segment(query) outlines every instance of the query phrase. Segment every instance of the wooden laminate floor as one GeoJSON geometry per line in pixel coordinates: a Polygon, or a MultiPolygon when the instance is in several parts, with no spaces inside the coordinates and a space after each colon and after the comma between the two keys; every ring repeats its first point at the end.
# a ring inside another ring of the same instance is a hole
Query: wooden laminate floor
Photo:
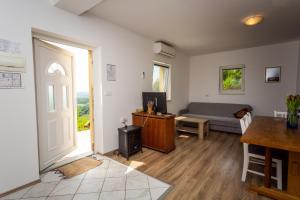
{"type": "Polygon", "coordinates": [[[153,150],[144,148],[144,152],[132,156],[129,161],[120,156],[114,155],[107,155],[110,157],[124,164],[129,165],[139,166],[137,169],[147,174],[155,177],[172,185],[173,189],[166,197],[167,200],[183,199],[216,200],[269,200],[269,198],[260,196],[247,190],[247,185],[251,183],[254,184],[262,184],[264,179],[255,175],[248,174],[246,183],[240,182],[242,170],[243,152],[242,145],[239,141],[240,135],[216,132],[210,132],[210,135],[204,140],[198,139],[197,136],[189,135],[178,135],[176,139],[176,149],[168,154],[161,153],[153,150]]]}

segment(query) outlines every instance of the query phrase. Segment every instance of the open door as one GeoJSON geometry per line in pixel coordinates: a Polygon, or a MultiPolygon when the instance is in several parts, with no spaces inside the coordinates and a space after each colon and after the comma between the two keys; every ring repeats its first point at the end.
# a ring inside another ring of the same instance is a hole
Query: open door
{"type": "Polygon", "coordinates": [[[41,171],[53,164],[59,159],[71,152],[75,147],[75,142],[74,135],[75,131],[74,124],[73,89],[73,54],[60,48],[34,38],[35,71],[36,85],[36,90],[38,125],[39,153],[40,169],[41,171]]]}

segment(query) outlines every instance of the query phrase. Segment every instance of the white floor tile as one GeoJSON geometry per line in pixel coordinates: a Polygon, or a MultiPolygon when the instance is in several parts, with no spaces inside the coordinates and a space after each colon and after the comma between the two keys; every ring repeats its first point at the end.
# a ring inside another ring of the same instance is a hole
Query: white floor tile
{"type": "Polygon", "coordinates": [[[87,179],[83,180],[77,192],[78,193],[99,193],[101,190],[103,183],[104,179],[87,179]]]}
{"type": "Polygon", "coordinates": [[[152,177],[148,176],[148,179],[150,188],[161,188],[170,187],[170,185],[163,182],[159,180],[152,177]]]}
{"type": "Polygon", "coordinates": [[[28,188],[25,188],[21,190],[11,194],[4,197],[0,198],[0,200],[12,200],[19,199],[27,192],[32,188],[30,187],[26,187],[28,188]]]}
{"type": "Polygon", "coordinates": [[[109,168],[123,167],[128,168],[126,166],[116,161],[112,160],[111,160],[109,164],[109,168]]]}
{"type": "Polygon", "coordinates": [[[27,200],[80,200],[113,200],[124,199],[147,200],[152,198],[154,200],[159,199],[168,189],[170,185],[149,176],[131,167],[128,167],[105,156],[99,156],[96,158],[103,160],[103,164],[85,173],[70,179],[62,179],[59,174],[53,172],[49,172],[41,176],[42,182],[30,187],[2,198],[0,200],[27,200]]]}
{"type": "Polygon", "coordinates": [[[139,176],[131,176],[127,177],[126,184],[126,189],[144,189],[149,188],[148,180],[146,175],[141,175],[139,176]]]}
{"type": "Polygon", "coordinates": [[[62,180],[55,188],[51,193],[51,196],[66,195],[71,194],[75,194],[80,184],[81,180],[62,180]]]}
{"type": "Polygon", "coordinates": [[[61,196],[51,196],[46,199],[48,200],[72,200],[74,195],[65,195],[61,196]]]}
{"type": "Polygon", "coordinates": [[[74,200],[98,200],[99,196],[99,194],[97,193],[91,193],[87,194],[76,194],[73,199],[74,200]]]}
{"type": "Polygon", "coordinates": [[[151,200],[151,198],[150,194],[149,189],[140,189],[138,190],[126,190],[126,200],[151,200]]]}
{"type": "Polygon", "coordinates": [[[82,180],[86,175],[86,173],[85,173],[78,175],[71,178],[65,179],[66,180],[82,180]]]}
{"type": "Polygon", "coordinates": [[[51,172],[47,172],[46,174],[41,175],[41,181],[45,183],[50,182],[57,182],[63,179],[62,174],[58,173],[54,171],[49,171],[51,172]]]}
{"type": "Polygon", "coordinates": [[[109,168],[107,171],[106,177],[110,177],[108,178],[115,177],[121,177],[126,176],[127,168],[121,167],[115,167],[113,168],[109,168]]]}
{"type": "Polygon", "coordinates": [[[125,178],[106,178],[104,182],[104,184],[102,190],[103,191],[116,191],[125,190],[125,178]]]}
{"type": "Polygon", "coordinates": [[[101,168],[108,168],[109,166],[110,160],[106,159],[100,159],[102,162],[102,164],[97,167],[101,168]]]}
{"type": "Polygon", "coordinates": [[[95,178],[96,179],[100,179],[105,178],[107,169],[105,168],[98,167],[93,169],[92,169],[88,171],[85,177],[85,179],[91,179],[95,178]]]}
{"type": "Polygon", "coordinates": [[[100,196],[99,200],[124,200],[125,196],[125,191],[113,191],[109,192],[102,192],[100,195],[100,196]]]}
{"type": "Polygon", "coordinates": [[[51,182],[49,183],[39,183],[33,186],[23,197],[24,198],[41,197],[45,197],[49,195],[53,190],[56,186],[58,182],[51,182]]]}
{"type": "Polygon", "coordinates": [[[153,200],[157,200],[169,189],[167,188],[151,188],[150,191],[152,199],[153,200]]]}
{"type": "Polygon", "coordinates": [[[139,171],[134,169],[130,167],[128,168],[127,169],[126,174],[128,177],[130,176],[134,176],[145,175],[143,173],[139,172],[139,171]]]}

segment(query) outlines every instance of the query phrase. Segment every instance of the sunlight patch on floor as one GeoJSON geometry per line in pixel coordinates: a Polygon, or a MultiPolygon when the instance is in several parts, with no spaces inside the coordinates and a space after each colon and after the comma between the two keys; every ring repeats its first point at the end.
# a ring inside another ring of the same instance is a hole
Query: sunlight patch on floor
{"type": "Polygon", "coordinates": [[[180,135],[177,137],[181,138],[185,138],[186,139],[191,137],[187,135],[180,135]]]}
{"type": "Polygon", "coordinates": [[[131,173],[134,169],[138,169],[137,168],[142,166],[146,164],[143,162],[135,161],[131,161],[127,169],[126,174],[127,174],[131,173]]]}
{"type": "Polygon", "coordinates": [[[91,137],[90,130],[88,130],[84,131],[78,132],[74,135],[76,135],[76,149],[72,151],[72,152],[68,154],[60,160],[60,161],[65,159],[75,157],[92,151],[91,146],[91,137]]]}

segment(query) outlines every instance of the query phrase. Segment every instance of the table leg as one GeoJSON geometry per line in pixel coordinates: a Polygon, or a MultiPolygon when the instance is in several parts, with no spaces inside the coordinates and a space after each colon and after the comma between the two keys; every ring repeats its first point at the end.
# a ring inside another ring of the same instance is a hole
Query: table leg
{"type": "Polygon", "coordinates": [[[209,134],[209,124],[210,123],[206,122],[206,133],[207,135],[206,136],[210,135],[209,134]]]}
{"type": "Polygon", "coordinates": [[[271,149],[267,147],[266,148],[265,156],[265,160],[264,175],[265,173],[264,181],[264,185],[266,188],[270,188],[271,184],[271,174],[272,160],[271,149]]]}
{"type": "Polygon", "coordinates": [[[289,163],[288,168],[289,166],[288,173],[288,186],[287,190],[289,194],[292,194],[298,197],[300,197],[300,184],[299,186],[300,180],[300,153],[290,152],[289,153],[289,163]]]}
{"type": "Polygon", "coordinates": [[[200,137],[203,141],[204,137],[204,124],[202,123],[198,123],[198,135],[200,135],[200,137]]]}

